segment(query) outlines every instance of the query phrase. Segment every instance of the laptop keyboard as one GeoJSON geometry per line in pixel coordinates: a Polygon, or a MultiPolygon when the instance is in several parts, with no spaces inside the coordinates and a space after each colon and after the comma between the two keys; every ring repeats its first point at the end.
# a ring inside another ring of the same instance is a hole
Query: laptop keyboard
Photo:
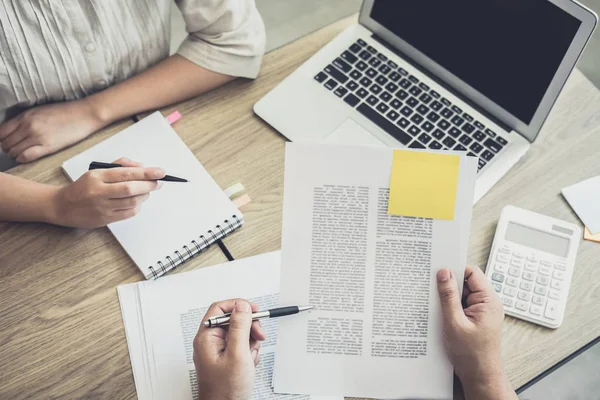
{"type": "Polygon", "coordinates": [[[314,79],[404,145],[410,148],[467,151],[469,156],[479,156],[479,171],[498,154],[507,143],[505,139],[465,112],[424,83],[361,39],[359,39],[330,64],[317,74],[314,79]]]}

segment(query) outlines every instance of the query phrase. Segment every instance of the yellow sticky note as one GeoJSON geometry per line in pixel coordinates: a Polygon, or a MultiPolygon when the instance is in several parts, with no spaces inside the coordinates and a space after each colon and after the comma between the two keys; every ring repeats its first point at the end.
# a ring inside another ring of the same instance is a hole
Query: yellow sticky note
{"type": "Polygon", "coordinates": [[[600,243],[600,233],[594,234],[592,234],[590,230],[586,227],[585,226],[584,239],[587,240],[592,241],[600,243]]]}
{"type": "Polygon", "coordinates": [[[388,208],[388,214],[448,220],[453,220],[455,207],[460,159],[458,155],[441,154],[400,150],[394,150],[388,208]]]}

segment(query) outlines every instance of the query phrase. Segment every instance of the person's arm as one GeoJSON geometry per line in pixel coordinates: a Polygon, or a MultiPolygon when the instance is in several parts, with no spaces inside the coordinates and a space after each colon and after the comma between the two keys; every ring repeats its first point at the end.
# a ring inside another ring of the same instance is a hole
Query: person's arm
{"type": "Polygon", "coordinates": [[[121,168],[89,171],[75,182],[63,187],[41,184],[0,172],[0,221],[41,222],[72,227],[87,228],[95,228],[132,217],[138,213],[142,203],[149,197],[149,193],[160,188],[156,180],[165,176],[165,172],[158,168],[142,168],[140,164],[122,158],[114,162],[125,166],[121,168]]]}
{"type": "Polygon", "coordinates": [[[479,268],[467,266],[465,273],[465,282],[463,299],[467,307],[463,309],[456,279],[451,270],[442,270],[437,273],[438,288],[442,306],[445,347],[448,355],[462,384],[466,400],[518,400],[505,372],[501,355],[501,332],[504,314],[500,300],[479,268]]]}

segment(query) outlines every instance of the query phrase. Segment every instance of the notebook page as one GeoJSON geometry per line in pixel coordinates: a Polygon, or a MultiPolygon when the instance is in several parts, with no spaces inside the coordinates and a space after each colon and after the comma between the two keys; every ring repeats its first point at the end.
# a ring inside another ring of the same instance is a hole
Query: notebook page
{"type": "Polygon", "coordinates": [[[469,235],[477,159],[461,155],[454,216],[454,220],[438,220],[388,215],[388,198],[394,149],[379,147],[337,146],[306,143],[287,143],[286,151],[282,244],[281,303],[312,304],[316,309],[293,325],[283,319],[279,324],[274,381],[276,393],[305,393],[354,397],[412,399],[451,399],[453,391],[453,369],[443,349],[440,304],[436,288],[435,273],[442,268],[452,268],[458,280],[462,284],[469,235]]]}
{"type": "Polygon", "coordinates": [[[213,230],[217,236],[221,236],[215,226],[227,226],[224,221],[231,221],[234,214],[242,221],[242,215],[158,111],[121,132],[92,148],[65,162],[62,167],[72,180],[76,180],[88,170],[89,165],[92,161],[111,162],[119,158],[124,157],[140,162],[147,166],[163,167],[167,174],[188,179],[189,183],[164,182],[162,189],[151,193],[150,197],[142,206],[141,212],[131,219],[111,224],[109,228],[146,277],[152,277],[149,267],[181,250],[184,245],[189,246],[192,239],[202,243],[198,236],[207,234],[207,230],[213,230]]]}

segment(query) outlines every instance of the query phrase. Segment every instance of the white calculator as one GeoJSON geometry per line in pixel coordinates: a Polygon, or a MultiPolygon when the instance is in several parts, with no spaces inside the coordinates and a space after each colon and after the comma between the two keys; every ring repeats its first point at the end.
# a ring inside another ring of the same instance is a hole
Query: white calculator
{"type": "Polygon", "coordinates": [[[486,275],[503,302],[505,314],[550,328],[558,328],[562,323],[577,252],[581,236],[581,230],[577,225],[511,206],[507,206],[502,209],[486,270],[486,275]]]}

